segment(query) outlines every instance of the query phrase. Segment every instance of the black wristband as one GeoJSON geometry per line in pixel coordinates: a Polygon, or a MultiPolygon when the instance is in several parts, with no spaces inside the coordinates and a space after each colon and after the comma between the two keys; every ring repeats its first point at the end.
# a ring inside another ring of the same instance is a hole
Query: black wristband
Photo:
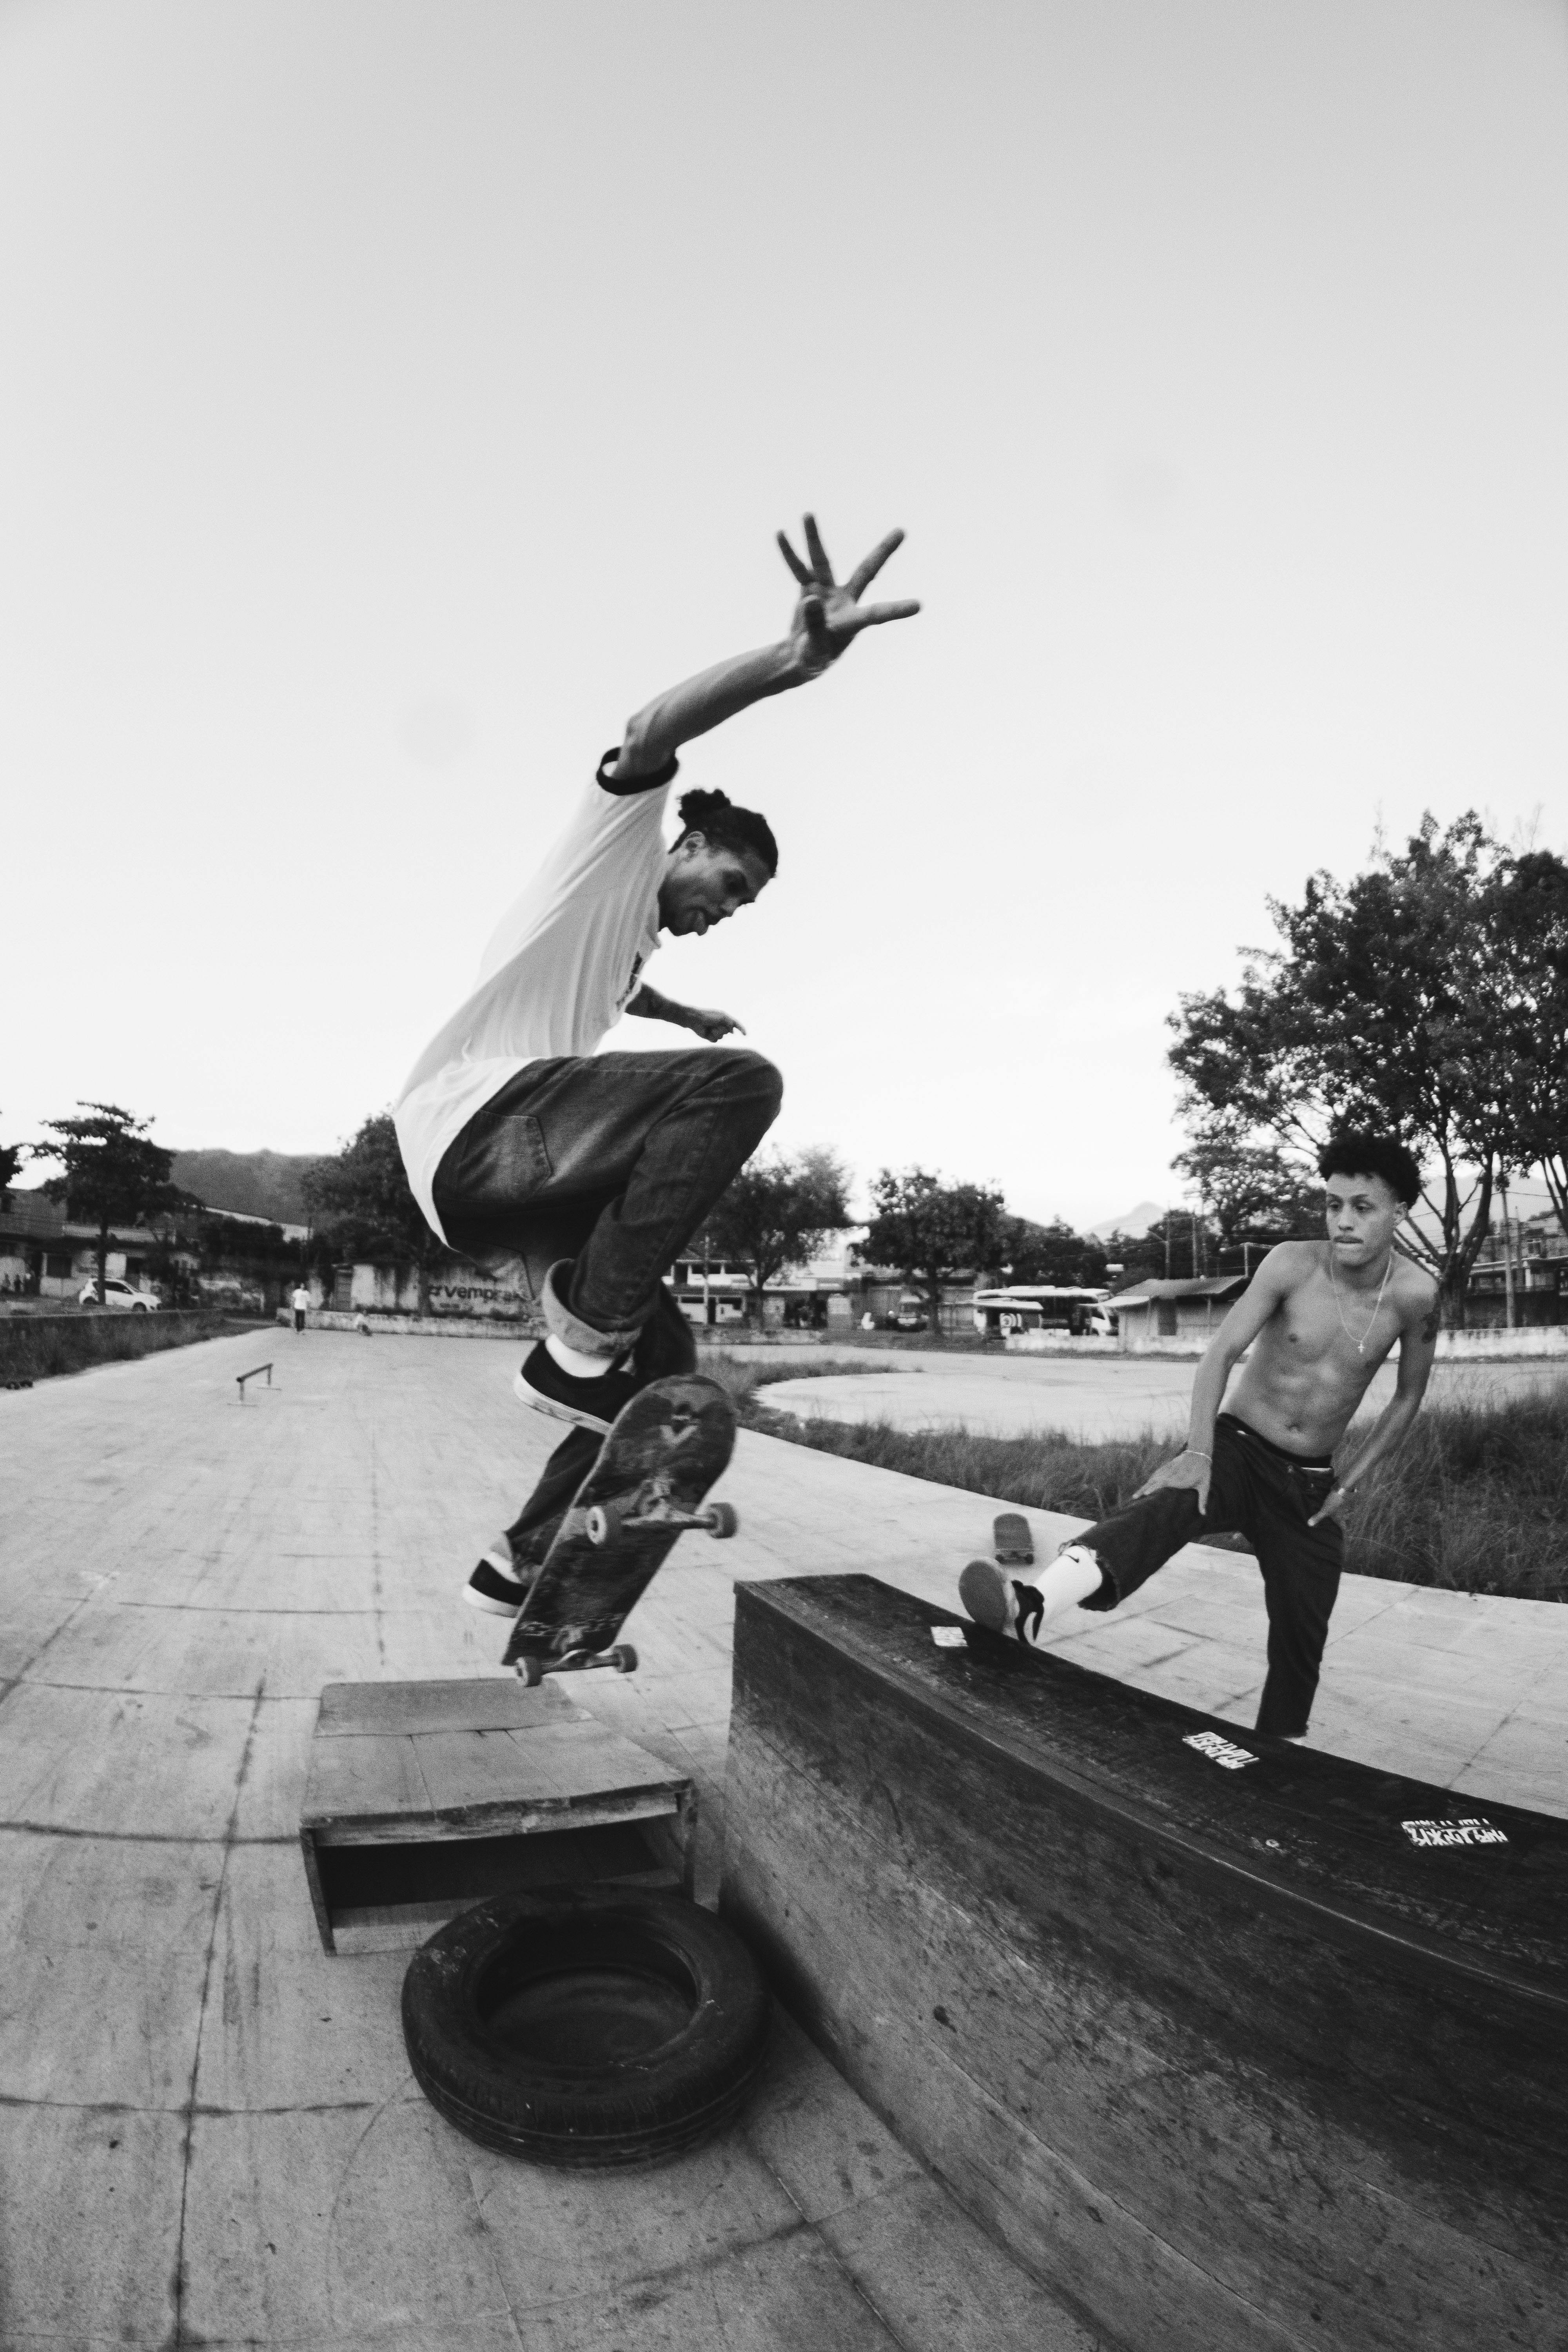
{"type": "Polygon", "coordinates": [[[617,744],[610,748],[603,756],[595,774],[595,781],[601,788],[616,797],[628,797],[665,786],[673,781],[679,771],[679,756],[673,755],[656,773],[627,780],[612,779],[605,772],[617,762],[621,755],[621,746],[617,744]]]}

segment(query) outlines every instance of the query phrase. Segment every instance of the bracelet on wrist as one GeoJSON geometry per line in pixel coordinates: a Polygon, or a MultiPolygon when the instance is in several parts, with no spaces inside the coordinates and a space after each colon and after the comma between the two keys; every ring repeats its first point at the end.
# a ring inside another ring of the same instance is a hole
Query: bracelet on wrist
{"type": "Polygon", "coordinates": [[[1187,1453],[1196,1454],[1206,1461],[1212,1462],[1212,1454],[1204,1449],[1194,1448],[1190,1444],[1184,1449],[1187,1453]]]}

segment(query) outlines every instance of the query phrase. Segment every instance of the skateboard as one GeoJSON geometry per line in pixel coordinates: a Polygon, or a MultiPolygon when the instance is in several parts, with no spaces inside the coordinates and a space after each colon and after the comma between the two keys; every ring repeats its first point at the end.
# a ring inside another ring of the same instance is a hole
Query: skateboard
{"type": "Polygon", "coordinates": [[[656,1380],[633,1397],[616,1419],[572,1503],[520,1607],[502,1662],[532,1686],[549,1674],[604,1666],[629,1674],[637,1664],[636,1650],[616,1641],[622,1624],[684,1530],[698,1528],[719,1538],[734,1535],[739,1522],[731,1505],[703,1500],[731,1458],[736,1422],[729,1396],[716,1382],[696,1373],[656,1380]]]}
{"type": "Polygon", "coordinates": [[[1016,1512],[1003,1512],[994,1519],[993,1538],[994,1556],[998,1565],[1031,1565],[1035,1557],[1032,1537],[1028,1523],[1022,1514],[1016,1512]]]}

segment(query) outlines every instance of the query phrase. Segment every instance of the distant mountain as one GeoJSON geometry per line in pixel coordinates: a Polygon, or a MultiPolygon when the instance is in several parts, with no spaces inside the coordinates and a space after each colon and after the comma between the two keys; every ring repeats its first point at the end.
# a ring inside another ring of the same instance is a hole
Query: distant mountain
{"type": "Polygon", "coordinates": [[[1166,1213],[1165,1204],[1145,1201],[1121,1215],[1095,1225],[1089,1230],[1093,1237],[1107,1242],[1113,1234],[1120,1233],[1132,1238],[1142,1238],[1154,1223],[1163,1218],[1166,1213]]]}
{"type": "Polygon", "coordinates": [[[317,1155],[286,1155],[268,1149],[242,1154],[224,1150],[177,1150],[173,1154],[172,1181],[210,1208],[265,1218],[281,1223],[306,1223],[310,1213],[300,1189],[300,1175],[317,1155]]]}

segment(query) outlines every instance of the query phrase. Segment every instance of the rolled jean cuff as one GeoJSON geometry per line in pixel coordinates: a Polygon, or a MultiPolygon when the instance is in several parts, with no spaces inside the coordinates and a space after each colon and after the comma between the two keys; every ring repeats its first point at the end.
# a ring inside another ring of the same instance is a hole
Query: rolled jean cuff
{"type": "Polygon", "coordinates": [[[605,1332],[585,1323],[563,1304],[562,1294],[569,1286],[574,1260],[562,1258],[550,1266],[541,1291],[540,1308],[548,1332],[566,1345],[588,1354],[602,1355],[608,1360],[625,1353],[635,1345],[641,1329],[641,1324],[605,1332]]]}

